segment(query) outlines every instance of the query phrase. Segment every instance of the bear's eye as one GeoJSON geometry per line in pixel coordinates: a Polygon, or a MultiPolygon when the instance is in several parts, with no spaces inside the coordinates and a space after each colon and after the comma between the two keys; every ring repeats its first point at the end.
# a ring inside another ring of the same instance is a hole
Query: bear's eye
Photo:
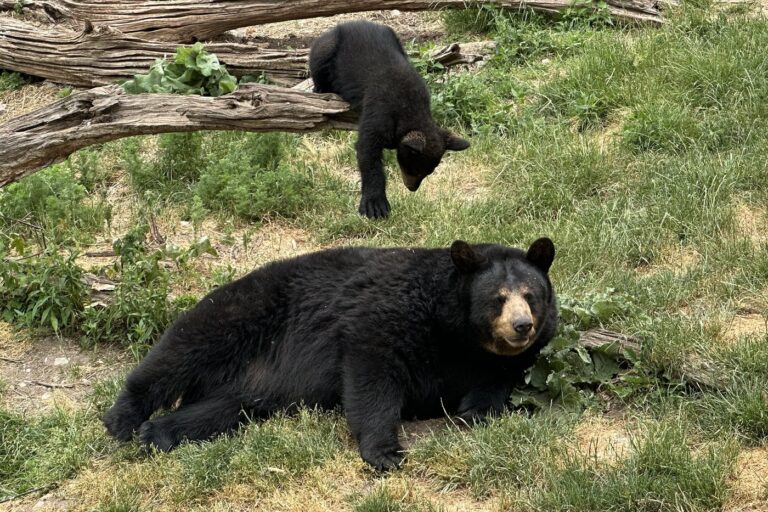
{"type": "Polygon", "coordinates": [[[533,295],[529,292],[527,292],[523,294],[524,301],[529,302],[529,303],[533,301],[533,295]]]}
{"type": "Polygon", "coordinates": [[[500,294],[496,296],[496,299],[499,304],[503,304],[506,302],[507,298],[505,295],[501,294],[500,294]]]}

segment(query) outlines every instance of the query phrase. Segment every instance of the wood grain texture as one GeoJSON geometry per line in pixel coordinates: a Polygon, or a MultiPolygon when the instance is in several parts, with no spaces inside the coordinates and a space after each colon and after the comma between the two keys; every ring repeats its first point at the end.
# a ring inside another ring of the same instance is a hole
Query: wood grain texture
{"type": "MultiPolygon", "coordinates": [[[[89,24],[85,30],[77,31],[62,25],[39,27],[24,21],[8,18],[0,18],[0,68],[13,70],[67,84],[84,87],[113,84],[139,73],[147,73],[151,64],[157,59],[174,56],[178,44],[151,40],[124,34],[114,28],[105,26],[93,28],[89,24]]],[[[308,76],[307,65],[308,49],[268,49],[260,45],[231,43],[208,43],[206,49],[215,54],[231,73],[237,76],[266,74],[274,83],[285,85],[295,84],[308,76]]]]}
{"type": "MultiPolygon", "coordinates": [[[[154,60],[171,57],[179,44],[144,39],[122,33],[110,27],[90,27],[78,32],[64,26],[39,27],[21,20],[0,18],[0,68],[16,71],[79,87],[92,87],[117,83],[140,73],[147,73],[154,60]]],[[[308,49],[269,49],[264,45],[229,43],[207,43],[206,50],[215,54],[234,76],[265,74],[272,82],[281,85],[292,86],[308,77],[308,49]]],[[[445,67],[482,62],[496,48],[492,40],[474,43],[455,43],[433,52],[430,56],[445,67]]]]}
{"type": "Polygon", "coordinates": [[[84,147],[134,135],[205,130],[220,130],[306,132],[329,128],[344,129],[355,129],[356,116],[348,111],[349,105],[333,94],[316,94],[266,85],[248,84],[231,94],[215,98],[209,97],[162,94],[127,95],[119,86],[113,85],[96,88],[77,93],[31,113],[18,117],[0,127],[0,188],[45,167],[62,160],[75,151],[84,147]]]}
{"type": "MultiPolygon", "coordinates": [[[[94,25],[107,25],[126,34],[144,35],[151,39],[179,42],[206,41],[230,29],[267,23],[375,10],[392,10],[412,11],[475,7],[485,4],[492,4],[502,8],[513,9],[528,8],[540,12],[557,13],[572,6],[572,0],[356,0],[126,0],[114,2],[105,0],[23,0],[23,12],[56,22],[90,22],[94,25]]],[[[607,6],[612,15],[619,20],[658,24],[663,22],[658,0],[607,0],[607,6]]],[[[17,0],[0,0],[0,10],[13,11],[17,0]]]]}

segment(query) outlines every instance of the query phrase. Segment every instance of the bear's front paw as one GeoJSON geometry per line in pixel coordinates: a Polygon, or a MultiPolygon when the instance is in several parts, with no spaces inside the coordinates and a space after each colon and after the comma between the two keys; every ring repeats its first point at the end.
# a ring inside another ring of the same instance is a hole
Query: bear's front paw
{"type": "Polygon", "coordinates": [[[359,213],[371,219],[382,219],[388,217],[390,212],[390,205],[385,195],[373,196],[368,197],[364,196],[361,200],[359,208],[359,213]]]}
{"type": "Polygon", "coordinates": [[[365,449],[361,448],[361,455],[364,461],[378,471],[384,472],[399,467],[404,460],[403,449],[398,445],[386,448],[372,449],[365,449]]]}
{"type": "Polygon", "coordinates": [[[485,409],[480,409],[476,408],[457,412],[456,416],[460,421],[469,425],[469,426],[476,425],[483,425],[487,423],[488,417],[488,411],[485,409]]]}
{"type": "Polygon", "coordinates": [[[103,417],[103,423],[110,435],[121,441],[126,442],[131,440],[134,433],[144,420],[139,413],[132,408],[123,404],[118,403],[108,410],[103,417]]]}
{"type": "Polygon", "coordinates": [[[150,420],[144,422],[139,429],[139,439],[141,443],[147,447],[152,446],[162,451],[168,452],[178,445],[180,440],[175,437],[169,429],[163,427],[160,421],[154,421],[150,420]]]}

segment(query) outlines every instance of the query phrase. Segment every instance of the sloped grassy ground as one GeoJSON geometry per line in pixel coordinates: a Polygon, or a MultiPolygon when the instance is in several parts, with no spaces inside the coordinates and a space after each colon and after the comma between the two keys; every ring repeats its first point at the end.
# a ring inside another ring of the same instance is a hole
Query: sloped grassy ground
{"type": "MultiPolygon", "coordinates": [[[[684,4],[663,28],[616,28],[600,13],[575,13],[558,22],[484,9],[444,16],[451,39],[495,38],[500,46],[494,62],[476,72],[428,75],[440,121],[473,138],[470,151],[449,156],[416,195],[403,191],[390,159],[392,218],[373,223],[356,215],[358,186],[350,133],[304,135],[188,134],[129,140],[94,148],[0,193],[4,251],[15,256],[25,254],[61,279],[36,279],[63,300],[43,319],[33,297],[5,319],[24,328],[13,339],[25,338],[27,354],[43,347],[35,335],[50,331],[53,314],[66,343],[98,348],[107,341],[138,358],[167,320],[206,290],[268,260],[337,244],[445,246],[457,238],[523,246],[542,234],[553,238],[559,250],[552,276],[560,295],[578,303],[613,289],[622,301],[619,313],[600,319],[605,327],[642,338],[635,379],[599,389],[577,408],[510,414],[472,430],[441,420],[405,426],[410,458],[402,470],[383,476],[368,471],[359,459],[340,413],[308,411],[248,426],[239,434],[161,454],[144,455],[136,445],[121,445],[106,437],[98,419],[115,395],[128,363],[93,384],[87,396],[22,413],[8,401],[0,413],[0,495],[12,495],[36,488],[48,489],[0,506],[84,510],[340,510],[377,511],[478,510],[648,510],[768,510],[768,191],[768,20],[753,11],[729,12],[706,5],[684,4]],[[85,313],[65,300],[82,292],[69,278],[93,267],[126,283],[116,307],[103,314],[85,313]],[[712,368],[723,385],[717,390],[697,390],[675,378],[685,363],[712,368]],[[122,238],[120,259],[87,258],[86,252],[109,248],[114,237],[122,238]],[[171,243],[187,249],[155,253],[137,246],[146,230],[150,248],[171,243]],[[78,252],[69,263],[61,253],[78,252]]],[[[17,382],[4,375],[3,396],[15,394],[17,382]]]]}

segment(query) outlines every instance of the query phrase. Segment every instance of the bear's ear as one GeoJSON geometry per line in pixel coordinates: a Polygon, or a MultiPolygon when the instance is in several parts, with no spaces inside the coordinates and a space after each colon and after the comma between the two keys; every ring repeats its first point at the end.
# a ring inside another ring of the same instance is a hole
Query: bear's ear
{"type": "Polygon", "coordinates": [[[454,264],[461,272],[470,273],[479,269],[485,261],[484,257],[473,250],[469,244],[460,240],[455,240],[451,246],[451,257],[454,264]]]}
{"type": "Polygon", "coordinates": [[[405,146],[419,153],[423,152],[426,146],[426,138],[423,132],[419,131],[410,131],[401,139],[400,143],[405,146]]]}
{"type": "Polygon", "coordinates": [[[468,149],[470,146],[470,142],[450,132],[445,131],[445,149],[453,151],[462,151],[468,149]]]}
{"type": "Polygon", "coordinates": [[[551,239],[544,237],[534,241],[528,249],[526,255],[526,259],[535,266],[545,273],[548,273],[555,256],[555,246],[551,239]]]}

